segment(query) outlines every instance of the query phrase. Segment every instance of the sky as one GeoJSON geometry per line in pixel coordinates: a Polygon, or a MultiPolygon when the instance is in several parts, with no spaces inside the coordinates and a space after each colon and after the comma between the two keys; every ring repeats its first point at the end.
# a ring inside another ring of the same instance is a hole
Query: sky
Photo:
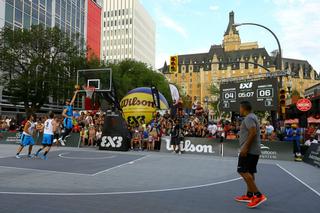
{"type": "MultiPolygon", "coordinates": [[[[211,45],[222,43],[224,33],[227,27],[229,12],[235,11],[235,23],[250,22],[258,23],[268,27],[273,30],[279,39],[282,47],[283,57],[307,60],[318,73],[320,69],[320,0],[140,0],[154,20],[156,24],[156,68],[163,67],[164,61],[168,61],[170,55],[195,53],[208,52],[211,45]]],[[[277,48],[277,44],[274,38],[268,31],[252,26],[242,26],[238,28],[242,42],[258,41],[259,46],[266,48],[269,53],[277,48]]]]}

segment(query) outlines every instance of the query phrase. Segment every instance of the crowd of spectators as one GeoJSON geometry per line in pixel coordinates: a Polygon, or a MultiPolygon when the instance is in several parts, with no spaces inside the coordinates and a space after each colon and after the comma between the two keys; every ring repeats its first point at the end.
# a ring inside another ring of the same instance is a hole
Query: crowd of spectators
{"type": "MultiPolygon", "coordinates": [[[[216,120],[218,121],[209,120],[208,111],[205,110],[199,102],[194,103],[191,110],[185,110],[181,101],[179,101],[170,109],[161,114],[157,112],[150,123],[138,123],[133,126],[128,126],[130,133],[131,149],[146,149],[151,151],[160,149],[160,145],[161,137],[166,136],[172,136],[175,132],[175,128],[179,128],[179,137],[190,137],[217,138],[222,141],[225,139],[236,139],[240,130],[241,120],[240,118],[233,121],[227,120],[216,120]]],[[[301,144],[305,144],[308,146],[312,143],[320,142],[320,126],[310,125],[307,129],[299,128],[295,125],[287,125],[280,128],[274,127],[271,122],[261,122],[260,131],[262,140],[275,141],[289,141],[298,140],[301,144]]],[[[73,124],[73,132],[80,134],[81,146],[97,146],[101,141],[104,122],[105,117],[105,113],[98,111],[93,112],[91,111],[74,111],[73,124]]],[[[0,117],[0,133],[10,131],[21,131],[24,123],[19,123],[12,117],[3,117],[0,117]]],[[[60,123],[57,134],[61,134],[63,130],[63,119],[61,115],[56,115],[56,122],[60,123]]],[[[36,121],[37,129],[40,129],[46,119],[45,115],[39,115],[36,121]]],[[[41,130],[36,132],[37,137],[41,134],[41,130]]]]}

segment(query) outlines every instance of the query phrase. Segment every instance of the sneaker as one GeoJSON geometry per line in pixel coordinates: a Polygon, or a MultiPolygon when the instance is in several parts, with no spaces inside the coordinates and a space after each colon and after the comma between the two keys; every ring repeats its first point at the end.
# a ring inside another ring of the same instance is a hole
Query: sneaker
{"type": "Polygon", "coordinates": [[[179,151],[179,155],[183,154],[181,153],[183,152],[179,151]]]}
{"type": "Polygon", "coordinates": [[[39,154],[41,153],[37,152],[33,155],[36,157],[39,157],[39,154]]]}
{"type": "Polygon", "coordinates": [[[55,139],[53,140],[53,144],[56,144],[58,141],[59,140],[55,139]]]}
{"type": "Polygon", "coordinates": [[[64,139],[63,141],[60,137],[58,140],[62,146],[66,146],[65,145],[64,139]]]}
{"type": "Polygon", "coordinates": [[[249,197],[246,195],[242,195],[244,196],[239,196],[234,199],[238,202],[243,202],[250,203],[253,197],[249,197]]]}
{"type": "Polygon", "coordinates": [[[18,159],[21,159],[23,157],[19,155],[16,155],[17,160],[18,159]]]}
{"type": "Polygon", "coordinates": [[[254,196],[251,201],[252,202],[248,203],[247,207],[250,208],[254,208],[258,207],[258,206],[266,201],[267,201],[267,199],[265,195],[261,195],[260,197],[254,196]]]}
{"type": "Polygon", "coordinates": [[[39,157],[43,160],[48,160],[48,157],[44,155],[42,155],[39,157]]]}
{"type": "Polygon", "coordinates": [[[30,159],[34,158],[34,155],[30,154],[28,154],[28,158],[30,159]]]}

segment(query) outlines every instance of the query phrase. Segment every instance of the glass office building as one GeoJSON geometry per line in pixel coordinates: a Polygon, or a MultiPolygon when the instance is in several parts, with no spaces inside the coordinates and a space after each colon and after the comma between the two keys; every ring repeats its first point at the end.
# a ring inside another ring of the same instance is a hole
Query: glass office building
{"type": "Polygon", "coordinates": [[[88,0],[0,0],[0,8],[5,8],[0,10],[0,27],[4,26],[14,28],[24,28],[29,29],[32,25],[36,25],[41,24],[46,27],[52,27],[56,26],[66,33],[71,37],[76,34],[80,34],[82,39],[85,39],[86,1],[88,0]]]}

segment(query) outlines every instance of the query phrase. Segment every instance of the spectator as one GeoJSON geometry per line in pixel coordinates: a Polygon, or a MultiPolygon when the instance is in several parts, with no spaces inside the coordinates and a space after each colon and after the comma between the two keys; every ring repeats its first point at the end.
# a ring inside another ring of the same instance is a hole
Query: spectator
{"type": "Polygon", "coordinates": [[[269,140],[271,140],[272,135],[274,131],[274,127],[269,123],[271,122],[267,122],[267,125],[265,126],[266,134],[266,138],[269,140]]]}
{"type": "Polygon", "coordinates": [[[313,135],[306,141],[305,141],[304,145],[309,147],[310,146],[312,145],[310,144],[314,144],[312,143],[317,144],[318,143],[318,139],[317,141],[313,135]]]}
{"type": "Polygon", "coordinates": [[[98,145],[99,146],[101,142],[102,138],[102,133],[103,133],[101,128],[99,127],[96,133],[96,145],[98,145]]]}
{"type": "Polygon", "coordinates": [[[142,148],[142,135],[139,128],[139,125],[137,124],[136,128],[133,129],[132,137],[131,142],[131,150],[134,150],[134,145],[137,144],[139,145],[139,149],[141,152],[142,148]]]}
{"type": "Polygon", "coordinates": [[[318,141],[320,142],[320,125],[318,125],[316,130],[315,133],[316,136],[318,141]]]}
{"type": "Polygon", "coordinates": [[[93,122],[89,125],[88,134],[88,146],[94,146],[96,138],[96,130],[94,125],[93,122]]]}

